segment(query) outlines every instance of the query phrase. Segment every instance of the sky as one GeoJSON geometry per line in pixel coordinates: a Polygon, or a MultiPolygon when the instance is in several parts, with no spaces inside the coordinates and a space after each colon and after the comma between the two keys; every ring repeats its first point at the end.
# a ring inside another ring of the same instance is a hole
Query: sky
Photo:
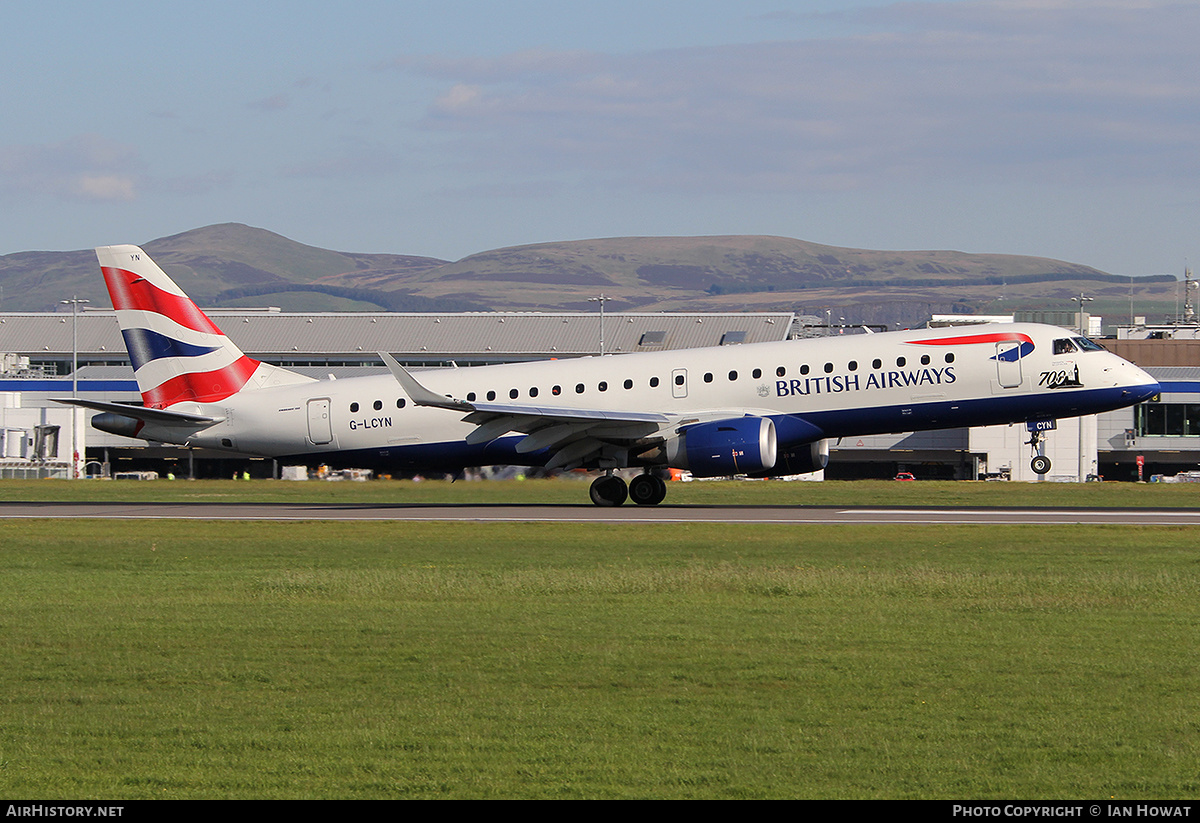
{"type": "Polygon", "coordinates": [[[636,235],[769,234],[858,249],[940,249],[1053,257],[1119,274],[1177,274],[1200,254],[1200,3],[1165,0],[773,0],[568,3],[538,0],[409,2],[188,2],[9,0],[0,9],[5,42],[0,58],[0,254],[141,242],[215,223],[242,222],[323,248],[458,258],[493,248],[539,242],[636,235]]]}

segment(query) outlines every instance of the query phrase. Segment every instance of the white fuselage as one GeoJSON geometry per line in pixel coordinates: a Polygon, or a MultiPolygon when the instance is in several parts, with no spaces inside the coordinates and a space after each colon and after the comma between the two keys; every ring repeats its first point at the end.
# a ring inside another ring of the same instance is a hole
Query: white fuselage
{"type": "MultiPolygon", "coordinates": [[[[669,438],[693,416],[772,417],[779,432],[780,448],[823,438],[1080,416],[1129,405],[1158,391],[1150,375],[1107,351],[1083,349],[1078,335],[1061,329],[1033,324],[1008,324],[856,335],[724,347],[423,371],[416,375],[430,391],[464,401],[536,408],[654,412],[673,416],[655,435],[669,438]],[[990,338],[1023,336],[1027,344],[990,338]]],[[[469,445],[468,438],[478,427],[460,410],[416,405],[391,374],[284,386],[236,394],[217,404],[180,403],[171,409],[223,418],[220,422],[187,438],[187,444],[275,457],[317,458],[331,463],[341,454],[351,464],[444,469],[492,463],[544,465],[545,452],[517,453],[513,448],[517,435],[469,445]]],[[[152,424],[140,436],[158,440],[152,424]]]]}

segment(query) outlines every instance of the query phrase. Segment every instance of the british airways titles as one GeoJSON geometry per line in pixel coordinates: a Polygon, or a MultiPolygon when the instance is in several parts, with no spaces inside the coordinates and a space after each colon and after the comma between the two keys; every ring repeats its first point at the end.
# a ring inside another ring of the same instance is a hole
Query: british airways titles
{"type": "Polygon", "coordinates": [[[930,385],[950,385],[957,380],[952,365],[941,368],[930,367],[901,371],[873,372],[865,376],[849,373],[775,381],[775,389],[777,397],[838,393],[842,392],[911,387],[930,385]]]}

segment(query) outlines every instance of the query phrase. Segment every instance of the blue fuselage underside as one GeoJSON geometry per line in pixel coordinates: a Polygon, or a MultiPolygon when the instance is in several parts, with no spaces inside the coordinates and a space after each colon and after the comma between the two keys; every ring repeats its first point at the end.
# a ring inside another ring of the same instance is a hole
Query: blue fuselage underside
{"type": "MultiPolygon", "coordinates": [[[[984,399],[929,402],[868,408],[844,408],[836,410],[806,412],[801,415],[771,415],[778,433],[781,452],[821,439],[914,431],[1005,424],[1017,419],[1053,419],[1125,407],[1158,393],[1157,385],[1136,388],[1115,388],[1045,392],[1032,395],[997,396],[984,399]]],[[[467,467],[490,465],[542,466],[552,456],[548,450],[519,454],[515,448],[524,435],[507,435],[481,445],[458,441],[308,453],[279,457],[280,462],[312,463],[314,459],[335,467],[351,467],[404,472],[456,472],[467,467]]]]}

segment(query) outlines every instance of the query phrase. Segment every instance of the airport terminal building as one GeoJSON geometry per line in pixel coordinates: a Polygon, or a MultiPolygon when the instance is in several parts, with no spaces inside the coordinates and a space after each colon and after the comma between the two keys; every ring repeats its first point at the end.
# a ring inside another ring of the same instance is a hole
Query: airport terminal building
{"type": "MultiPolygon", "coordinates": [[[[388,351],[408,367],[459,366],[743,344],[861,331],[823,326],[820,319],[787,313],[471,313],[454,314],[360,313],[301,313],[248,309],[209,311],[210,318],[251,357],[316,377],[343,377],[386,372],[377,352],[388,351]]],[[[826,478],[889,477],[908,471],[918,479],[1133,480],[1196,470],[1200,465],[1200,331],[1192,324],[1153,327],[1124,326],[1115,338],[1097,342],[1145,369],[1161,383],[1163,392],[1149,403],[1096,416],[1058,421],[1056,430],[1045,433],[1039,450],[1052,461],[1052,470],[1040,478],[1030,468],[1032,434],[1019,425],[880,435],[832,442],[826,478]]],[[[94,413],[54,403],[51,398],[73,396],[113,402],[141,402],[114,311],[98,310],[78,313],[0,313],[0,477],[125,475],[145,470],[184,477],[279,476],[280,468],[269,460],[149,444],[92,429],[87,422],[94,413]]]]}

